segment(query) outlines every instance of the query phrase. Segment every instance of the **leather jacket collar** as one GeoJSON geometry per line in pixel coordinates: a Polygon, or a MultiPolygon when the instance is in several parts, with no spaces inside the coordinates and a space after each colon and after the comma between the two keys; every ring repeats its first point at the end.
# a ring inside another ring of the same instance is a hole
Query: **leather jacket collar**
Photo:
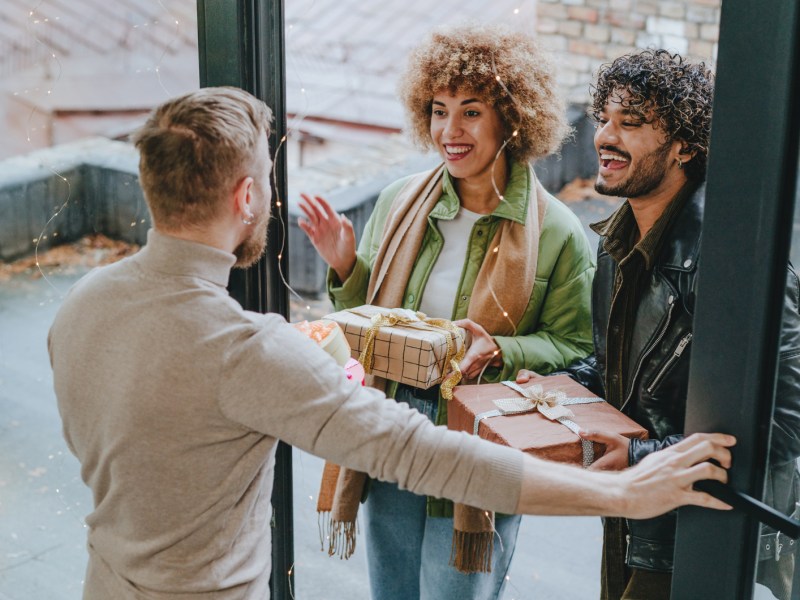
{"type": "MultiPolygon", "coordinates": [[[[706,186],[702,182],[691,194],[685,205],[676,218],[675,222],[665,236],[664,245],[656,262],[660,267],[687,272],[694,269],[699,253],[706,186]]],[[[624,204],[610,216],[601,221],[590,224],[590,228],[602,238],[606,236],[610,227],[623,210],[630,210],[627,199],[624,204]]],[[[599,255],[607,254],[601,241],[599,249],[599,255]]]]}
{"type": "Polygon", "coordinates": [[[685,272],[694,270],[699,254],[705,194],[705,184],[703,184],[694,191],[681,212],[677,217],[670,234],[666,238],[661,254],[657,261],[662,267],[685,272]]]}

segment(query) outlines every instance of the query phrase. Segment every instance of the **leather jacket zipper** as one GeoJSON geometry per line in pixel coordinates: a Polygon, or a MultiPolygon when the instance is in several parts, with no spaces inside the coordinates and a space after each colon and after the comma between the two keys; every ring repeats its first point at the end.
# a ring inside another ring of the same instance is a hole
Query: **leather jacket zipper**
{"type": "Polygon", "coordinates": [[[690,342],[693,336],[692,333],[687,333],[680,341],[673,354],[661,368],[652,382],[646,389],[647,393],[651,394],[660,382],[665,374],[680,357],[690,342]]]}
{"type": "Polygon", "coordinates": [[[619,411],[623,411],[631,399],[635,389],[635,384],[640,372],[645,359],[661,341],[666,333],[674,307],[675,297],[671,294],[668,299],[668,311],[662,327],[653,343],[644,351],[640,357],[635,370],[633,378],[631,380],[630,390],[619,411]]]}

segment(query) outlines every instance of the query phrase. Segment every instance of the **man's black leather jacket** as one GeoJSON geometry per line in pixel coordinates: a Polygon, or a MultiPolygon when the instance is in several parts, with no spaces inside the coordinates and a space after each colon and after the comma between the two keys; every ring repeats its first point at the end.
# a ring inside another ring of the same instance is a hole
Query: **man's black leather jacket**
{"type": "MultiPolygon", "coordinates": [[[[689,199],[666,236],[641,297],[631,341],[622,411],[649,431],[650,440],[631,440],[628,463],[634,464],[650,453],[680,440],[683,432],[693,325],[694,304],[705,189],[702,185],[689,199]]],[[[794,460],[800,453],[800,286],[794,271],[790,267],[786,291],[770,461],[767,500],[787,513],[792,513],[797,496],[794,460]]],[[[593,331],[595,354],[564,369],[574,378],[600,396],[604,396],[607,336],[616,333],[607,330],[617,264],[603,248],[601,239],[593,288],[593,331]]],[[[671,571],[676,519],[675,511],[654,519],[628,522],[630,534],[626,559],[630,566],[650,570],[671,571]]]]}

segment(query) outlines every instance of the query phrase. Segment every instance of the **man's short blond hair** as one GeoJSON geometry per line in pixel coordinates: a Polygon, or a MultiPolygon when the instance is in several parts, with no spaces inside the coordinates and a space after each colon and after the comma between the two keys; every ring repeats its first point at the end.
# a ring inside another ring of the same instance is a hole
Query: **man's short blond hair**
{"type": "Polygon", "coordinates": [[[257,146],[263,132],[269,135],[272,113],[265,103],[243,90],[231,87],[202,88],[171,100],[154,109],[144,125],[131,138],[140,153],[139,171],[141,185],[155,224],[171,229],[205,224],[217,216],[224,200],[240,181],[255,168],[264,168],[254,164],[257,146]]]}
{"type": "Polygon", "coordinates": [[[433,95],[443,90],[473,93],[481,100],[493,106],[504,124],[504,137],[510,140],[507,150],[513,159],[523,162],[543,157],[558,150],[570,129],[566,116],[566,107],[555,80],[554,66],[548,54],[530,37],[500,25],[463,24],[433,32],[411,52],[406,70],[400,81],[399,91],[409,120],[411,138],[423,149],[435,149],[429,133],[433,95]]]}

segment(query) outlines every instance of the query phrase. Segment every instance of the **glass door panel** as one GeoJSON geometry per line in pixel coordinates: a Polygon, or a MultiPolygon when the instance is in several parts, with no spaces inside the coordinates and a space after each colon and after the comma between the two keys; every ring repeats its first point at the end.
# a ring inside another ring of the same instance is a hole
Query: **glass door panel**
{"type": "Polygon", "coordinates": [[[0,58],[0,111],[4,135],[0,150],[0,597],[58,600],[80,600],[87,559],[85,518],[92,509],[92,495],[81,479],[79,465],[64,443],[47,352],[47,332],[62,299],[72,283],[94,266],[111,262],[136,251],[145,240],[150,217],[137,182],[138,156],[126,139],[153,106],[170,97],[198,87],[196,1],[164,2],[144,0],[125,2],[123,8],[98,0],[63,2],[25,0],[1,3],[0,20],[3,24],[0,58]]]}
{"type": "MultiPolygon", "coordinates": [[[[789,347],[781,348],[779,359],[772,441],[769,464],[767,468],[764,494],[762,500],[769,505],[796,519],[800,518],[800,478],[798,474],[800,425],[780,408],[800,405],[800,390],[792,388],[789,383],[793,371],[800,370],[800,357],[789,347]]],[[[800,597],[800,583],[796,582],[797,564],[796,560],[798,541],[763,525],[759,533],[754,599],[759,600],[785,600],[800,597]]],[[[799,175],[795,191],[795,206],[790,253],[790,269],[800,263],[800,177],[799,175]]],[[[783,328],[797,327],[797,321],[791,313],[784,315],[783,328]]],[[[790,280],[796,281],[794,274],[790,274],[790,280]]]]}
{"type": "Polygon", "coordinates": [[[800,590],[793,582],[796,542],[760,528],[756,502],[762,500],[788,514],[794,513],[796,458],[800,456],[797,377],[798,359],[796,279],[792,274],[787,287],[787,259],[799,256],[797,237],[792,234],[797,225],[799,119],[798,114],[800,71],[800,10],[793,0],[776,2],[768,13],[754,0],[725,0],[722,6],[720,40],[708,178],[694,325],[695,329],[686,416],[686,431],[725,431],[737,436],[729,485],[743,509],[725,512],[686,507],[679,510],[672,598],[797,598],[800,590]],[[746,174],[736,162],[745,155],[751,156],[746,174]],[[744,32],[757,32],[761,39],[744,41],[744,32]],[[761,50],[756,54],[751,49],[755,43],[761,50]]]}

